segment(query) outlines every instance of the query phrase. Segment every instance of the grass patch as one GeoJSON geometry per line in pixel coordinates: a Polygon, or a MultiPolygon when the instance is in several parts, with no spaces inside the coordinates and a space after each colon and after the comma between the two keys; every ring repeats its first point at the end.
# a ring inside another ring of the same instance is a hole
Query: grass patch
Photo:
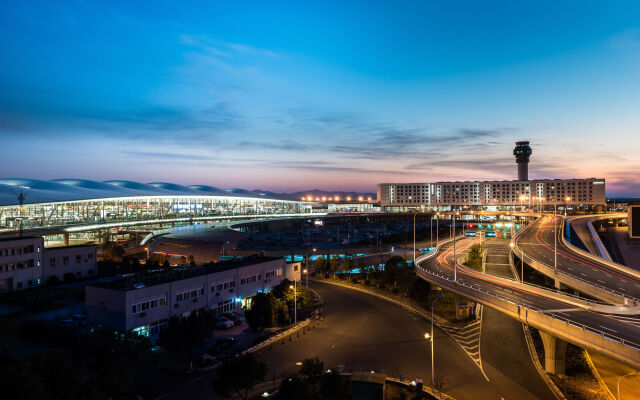
{"type": "MultiPolygon", "coordinates": [[[[565,364],[565,374],[548,374],[568,400],[609,400],[608,395],[600,385],[598,381],[592,373],[586,360],[585,353],[583,349],[568,342],[566,351],[565,364]]],[[[531,334],[539,359],[544,363],[544,347],[538,330],[534,328],[530,328],[531,334]]]]}

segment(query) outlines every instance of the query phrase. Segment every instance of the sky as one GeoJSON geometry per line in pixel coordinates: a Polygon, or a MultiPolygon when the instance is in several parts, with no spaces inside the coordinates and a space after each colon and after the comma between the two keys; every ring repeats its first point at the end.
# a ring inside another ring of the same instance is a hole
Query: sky
{"type": "Polygon", "coordinates": [[[377,183],[464,180],[515,179],[517,172],[512,152],[516,140],[531,140],[530,178],[606,177],[608,196],[640,196],[640,2],[620,1],[355,1],[180,1],[20,1],[0,3],[0,176],[38,179],[79,178],[99,180],[118,179],[292,192],[307,189],[374,191],[377,183]]]}

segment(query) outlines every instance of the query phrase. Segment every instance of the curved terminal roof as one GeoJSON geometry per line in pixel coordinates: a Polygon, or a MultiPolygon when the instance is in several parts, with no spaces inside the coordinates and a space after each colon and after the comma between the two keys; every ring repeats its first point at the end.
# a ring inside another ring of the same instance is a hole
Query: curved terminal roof
{"type": "Polygon", "coordinates": [[[46,203],[109,198],[145,196],[203,196],[238,197],[260,199],[265,199],[297,201],[286,195],[278,194],[258,190],[254,191],[239,189],[232,189],[226,190],[204,185],[183,186],[176,184],[163,182],[143,183],[123,180],[97,181],[82,179],[58,179],[49,181],[45,180],[14,178],[0,178],[0,206],[19,205],[18,196],[22,190],[24,197],[24,204],[46,203]]]}

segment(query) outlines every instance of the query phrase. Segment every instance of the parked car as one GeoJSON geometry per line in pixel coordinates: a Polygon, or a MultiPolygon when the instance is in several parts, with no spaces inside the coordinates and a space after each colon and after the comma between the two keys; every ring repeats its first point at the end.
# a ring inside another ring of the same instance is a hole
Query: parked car
{"type": "Polygon", "coordinates": [[[216,317],[216,326],[217,328],[226,329],[232,328],[234,326],[234,322],[220,315],[216,317]]]}
{"type": "Polygon", "coordinates": [[[242,324],[242,320],[239,315],[239,314],[234,312],[232,313],[223,313],[220,315],[230,320],[234,323],[235,326],[238,326],[242,324]]]}

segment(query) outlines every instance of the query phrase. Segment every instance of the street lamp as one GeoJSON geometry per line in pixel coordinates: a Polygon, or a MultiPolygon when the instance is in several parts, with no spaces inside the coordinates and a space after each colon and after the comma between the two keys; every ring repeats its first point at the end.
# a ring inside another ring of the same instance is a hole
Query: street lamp
{"type": "Polygon", "coordinates": [[[294,277],[294,285],[290,285],[290,289],[293,289],[294,291],[294,325],[297,324],[297,290],[295,276],[294,277]]]}
{"type": "Polygon", "coordinates": [[[566,204],[565,205],[565,213],[564,211],[565,218],[567,215],[568,202],[572,201],[571,200],[571,197],[569,196],[568,195],[565,199],[566,204]]]}
{"type": "Polygon", "coordinates": [[[456,219],[456,215],[459,215],[458,214],[457,210],[454,214],[452,211],[453,228],[452,226],[453,232],[453,249],[454,257],[453,261],[454,265],[454,282],[458,283],[457,282],[457,269],[456,248],[456,240],[455,231],[456,219]]]}
{"type": "Polygon", "coordinates": [[[413,264],[415,267],[416,259],[416,215],[417,217],[418,213],[425,212],[422,210],[418,212],[414,212],[413,225],[413,264]]]}
{"type": "Polygon", "coordinates": [[[231,242],[227,241],[224,244],[223,242],[222,249],[222,263],[224,263],[225,259],[225,253],[224,255],[225,246],[231,242]]]}
{"type": "Polygon", "coordinates": [[[431,386],[433,390],[435,383],[435,375],[434,352],[434,306],[437,301],[444,295],[441,291],[433,301],[431,307],[431,333],[425,333],[424,338],[431,341],[431,386]]]}
{"type": "Polygon", "coordinates": [[[436,248],[438,247],[439,241],[439,218],[440,212],[436,212],[436,248]]]}

